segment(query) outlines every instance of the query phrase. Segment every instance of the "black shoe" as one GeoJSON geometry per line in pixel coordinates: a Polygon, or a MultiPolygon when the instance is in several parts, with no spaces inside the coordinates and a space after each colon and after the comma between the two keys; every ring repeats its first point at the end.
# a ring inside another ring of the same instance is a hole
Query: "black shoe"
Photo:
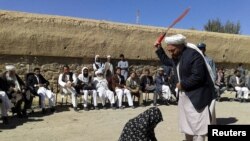
{"type": "Polygon", "coordinates": [[[55,111],[55,107],[51,107],[50,110],[53,114],[55,111]]]}
{"type": "Polygon", "coordinates": [[[42,114],[46,114],[46,109],[44,108],[42,108],[42,114]]]}
{"type": "Polygon", "coordinates": [[[4,126],[5,125],[9,124],[8,118],[7,117],[3,117],[2,119],[3,121],[4,126]]]}
{"type": "Polygon", "coordinates": [[[107,107],[105,106],[103,106],[103,110],[107,110],[107,107]]]}
{"type": "Polygon", "coordinates": [[[99,107],[97,106],[95,106],[95,110],[99,110],[99,107]]]}
{"type": "Polygon", "coordinates": [[[111,105],[111,108],[114,110],[116,110],[116,107],[111,105]]]}
{"type": "Polygon", "coordinates": [[[74,107],[74,111],[77,112],[78,111],[77,107],[74,107]]]}
{"type": "Polygon", "coordinates": [[[147,107],[143,104],[140,104],[142,105],[138,105],[141,107],[147,107]]]}
{"type": "Polygon", "coordinates": [[[84,107],[84,111],[88,111],[90,110],[86,107],[84,107]]]}

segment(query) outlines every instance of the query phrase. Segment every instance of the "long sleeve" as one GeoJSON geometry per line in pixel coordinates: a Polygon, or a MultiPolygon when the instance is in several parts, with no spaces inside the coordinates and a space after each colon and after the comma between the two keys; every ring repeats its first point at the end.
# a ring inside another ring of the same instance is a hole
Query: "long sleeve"
{"type": "Polygon", "coordinates": [[[167,66],[173,66],[173,60],[168,57],[162,47],[159,47],[156,51],[156,53],[158,57],[162,63],[163,64],[167,66]]]}

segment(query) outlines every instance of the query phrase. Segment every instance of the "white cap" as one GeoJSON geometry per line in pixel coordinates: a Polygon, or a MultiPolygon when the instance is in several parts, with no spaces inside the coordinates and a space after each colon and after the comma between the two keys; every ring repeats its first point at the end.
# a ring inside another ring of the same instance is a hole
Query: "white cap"
{"type": "Polygon", "coordinates": [[[102,74],[103,74],[102,70],[98,69],[95,73],[95,75],[102,74]]]}
{"type": "Polygon", "coordinates": [[[107,54],[107,58],[110,58],[112,56],[108,55],[107,54]]]}
{"type": "Polygon", "coordinates": [[[5,67],[7,71],[11,71],[16,70],[16,69],[14,65],[9,65],[5,66],[5,67]]]}
{"type": "Polygon", "coordinates": [[[185,44],[186,42],[186,37],[181,34],[175,34],[177,35],[168,36],[170,37],[165,37],[165,42],[168,44],[175,44],[173,45],[185,44]]]}

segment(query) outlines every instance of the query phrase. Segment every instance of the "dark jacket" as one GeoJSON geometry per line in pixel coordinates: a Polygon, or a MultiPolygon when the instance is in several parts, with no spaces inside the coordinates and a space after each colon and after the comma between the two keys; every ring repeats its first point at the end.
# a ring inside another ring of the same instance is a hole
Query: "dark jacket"
{"type": "Polygon", "coordinates": [[[116,87],[120,88],[124,88],[124,87],[126,84],[124,77],[125,76],[120,75],[118,76],[116,73],[112,78],[112,89],[114,92],[116,87]],[[119,78],[117,77],[120,77],[121,80],[119,82],[119,78]]]}
{"type": "Polygon", "coordinates": [[[145,90],[147,84],[150,85],[154,85],[153,77],[149,75],[147,76],[145,75],[141,77],[141,85],[140,83],[142,91],[146,91],[145,90]]]}
{"type": "Polygon", "coordinates": [[[49,83],[41,74],[37,75],[37,76],[39,80],[39,84],[37,79],[35,75],[36,74],[30,74],[27,78],[27,87],[30,89],[32,93],[36,93],[39,87],[35,87],[34,85],[41,84],[43,84],[45,87],[49,85],[49,83]]]}
{"type": "Polygon", "coordinates": [[[185,47],[179,59],[174,61],[168,57],[163,49],[164,48],[159,48],[156,52],[156,53],[160,59],[164,64],[164,65],[171,66],[177,66],[177,62],[179,62],[179,71],[180,75],[181,85],[184,91],[189,98],[196,110],[200,110],[202,109],[211,103],[211,102],[215,97],[215,91],[214,85],[207,69],[205,61],[202,56],[202,55],[197,52],[196,50],[189,48],[185,47]]]}
{"type": "Polygon", "coordinates": [[[156,93],[161,94],[162,92],[162,85],[168,85],[167,77],[165,75],[161,76],[160,76],[158,73],[155,77],[156,92],[156,93]]]}

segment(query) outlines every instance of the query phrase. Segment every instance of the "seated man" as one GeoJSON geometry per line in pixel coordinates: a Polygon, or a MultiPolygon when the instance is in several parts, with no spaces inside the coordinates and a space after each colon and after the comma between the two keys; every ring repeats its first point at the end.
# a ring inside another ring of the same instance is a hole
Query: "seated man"
{"type": "Polygon", "coordinates": [[[34,75],[29,75],[27,79],[27,84],[30,89],[32,93],[36,93],[41,99],[41,106],[43,115],[45,112],[46,114],[45,105],[45,97],[47,97],[49,101],[49,105],[51,109],[51,112],[54,112],[55,110],[55,97],[54,93],[50,90],[48,88],[49,83],[40,73],[40,68],[35,68],[34,71],[34,75]]]}
{"type": "Polygon", "coordinates": [[[160,98],[164,100],[165,104],[167,104],[168,106],[169,102],[169,101],[171,97],[171,92],[169,87],[168,84],[166,76],[164,76],[164,70],[163,68],[159,68],[158,71],[158,73],[155,78],[156,90],[157,94],[161,97],[160,98]]]}
{"type": "Polygon", "coordinates": [[[115,105],[114,105],[115,103],[114,94],[108,87],[108,81],[104,78],[103,73],[101,70],[98,70],[95,72],[96,76],[94,79],[94,81],[98,94],[101,99],[102,103],[104,109],[106,109],[105,102],[108,97],[108,101],[109,100],[111,104],[111,108],[114,109],[115,109],[115,105]]]}
{"type": "Polygon", "coordinates": [[[224,80],[224,73],[223,68],[219,68],[217,72],[217,75],[215,83],[215,87],[217,95],[217,100],[220,101],[221,94],[226,90],[226,86],[224,80]]]}
{"type": "Polygon", "coordinates": [[[156,104],[157,96],[156,91],[156,87],[154,83],[153,78],[150,74],[150,73],[149,69],[145,69],[144,72],[144,73],[141,78],[141,88],[143,92],[154,93],[154,97],[153,98],[154,102],[153,102],[155,106],[156,104]]]}
{"type": "Polygon", "coordinates": [[[80,91],[84,92],[83,93],[83,97],[82,97],[84,101],[83,107],[84,105],[84,110],[87,111],[89,110],[87,106],[88,106],[88,102],[87,104],[88,99],[88,95],[91,94],[92,94],[94,106],[96,110],[100,109],[97,107],[97,93],[94,87],[93,77],[90,75],[89,74],[88,68],[87,67],[83,67],[82,72],[78,77],[79,83],[78,81],[79,86],[77,87],[80,87],[80,91]]]}
{"type": "Polygon", "coordinates": [[[240,100],[242,102],[247,100],[245,99],[248,99],[249,90],[246,86],[245,88],[245,77],[243,76],[241,76],[240,72],[237,70],[235,70],[234,73],[234,75],[230,77],[229,83],[234,87],[237,92],[236,98],[240,100]]]}
{"type": "Polygon", "coordinates": [[[26,88],[25,84],[21,78],[16,74],[15,70],[16,70],[15,66],[11,65],[8,65],[4,68],[6,68],[6,72],[3,73],[2,77],[6,84],[4,90],[7,94],[12,103],[15,105],[12,109],[13,114],[14,113],[17,113],[17,116],[20,118],[24,116],[26,116],[27,113],[26,112],[29,107],[30,109],[31,104],[30,104],[31,102],[26,95],[26,88]],[[24,101],[24,108],[25,109],[21,110],[21,106],[24,101]]]}
{"type": "Polygon", "coordinates": [[[139,106],[143,106],[141,107],[145,106],[143,104],[143,94],[140,88],[140,84],[139,80],[140,81],[138,77],[137,77],[135,72],[131,72],[130,76],[127,80],[126,83],[126,87],[130,92],[131,94],[137,97],[138,97],[139,101],[138,99],[139,103],[139,106]]]}
{"type": "Polygon", "coordinates": [[[116,69],[116,73],[112,78],[112,88],[115,92],[117,94],[118,100],[118,107],[121,109],[123,109],[122,104],[123,95],[126,95],[128,100],[128,105],[132,107],[134,109],[133,103],[130,91],[126,88],[125,83],[124,77],[121,74],[121,68],[117,67],[116,69]]]}
{"type": "Polygon", "coordinates": [[[58,82],[59,84],[62,88],[63,93],[66,94],[70,93],[71,95],[72,103],[74,110],[74,111],[78,111],[77,106],[77,93],[75,88],[73,87],[77,85],[77,79],[76,75],[72,72],[70,72],[70,69],[68,65],[64,65],[63,68],[63,74],[62,72],[59,76],[58,82]]]}
{"type": "Polygon", "coordinates": [[[10,110],[12,105],[11,104],[11,103],[5,91],[4,92],[5,83],[1,77],[0,80],[0,100],[1,110],[2,114],[1,114],[2,116],[3,124],[8,124],[8,113],[7,115],[8,110],[10,110]]]}

